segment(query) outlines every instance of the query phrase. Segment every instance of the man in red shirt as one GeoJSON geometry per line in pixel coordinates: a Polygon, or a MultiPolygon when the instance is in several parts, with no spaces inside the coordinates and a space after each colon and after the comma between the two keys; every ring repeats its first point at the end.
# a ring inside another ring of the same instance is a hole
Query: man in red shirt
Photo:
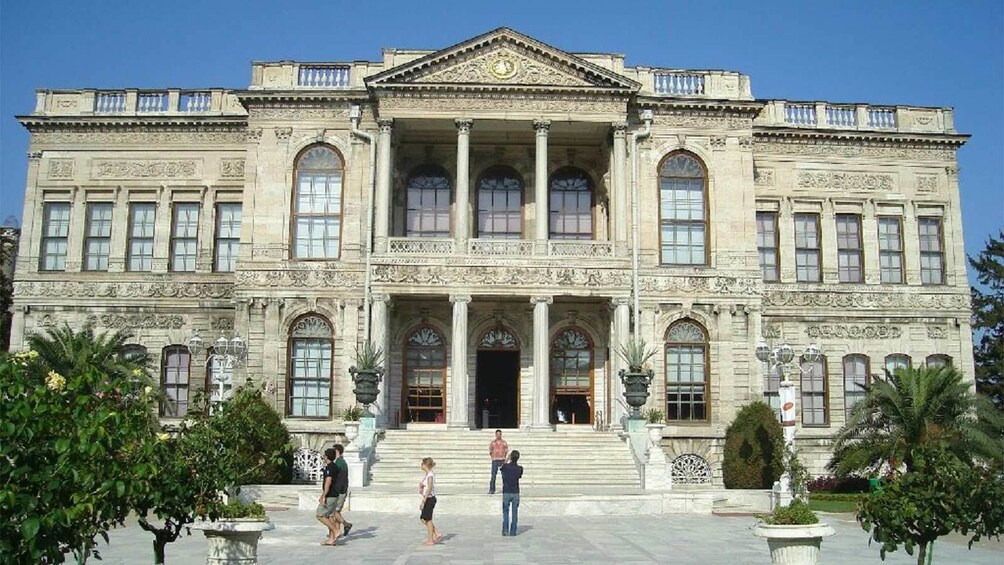
{"type": "Polygon", "coordinates": [[[489,444],[489,454],[492,460],[491,477],[489,489],[489,494],[494,494],[496,490],[496,478],[499,470],[505,462],[509,450],[508,445],[502,438],[502,430],[495,430],[495,439],[489,444]]]}

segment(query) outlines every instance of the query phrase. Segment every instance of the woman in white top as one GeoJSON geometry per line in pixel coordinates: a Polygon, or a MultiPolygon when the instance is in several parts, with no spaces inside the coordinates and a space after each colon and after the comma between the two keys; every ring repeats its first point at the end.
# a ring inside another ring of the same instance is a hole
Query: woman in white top
{"type": "Polygon", "coordinates": [[[433,522],[433,513],[436,503],[436,486],[435,475],[433,471],[435,464],[432,458],[427,457],[422,459],[421,468],[426,473],[419,485],[419,493],[423,496],[419,506],[421,513],[420,518],[427,530],[428,538],[423,545],[432,545],[441,541],[442,535],[436,528],[433,522]]]}

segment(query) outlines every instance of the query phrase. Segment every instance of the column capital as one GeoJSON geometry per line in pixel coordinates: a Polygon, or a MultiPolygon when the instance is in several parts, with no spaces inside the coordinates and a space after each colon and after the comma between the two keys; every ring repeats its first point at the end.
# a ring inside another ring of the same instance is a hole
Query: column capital
{"type": "Polygon", "coordinates": [[[461,294],[452,294],[449,298],[450,302],[455,304],[458,303],[471,303],[472,299],[471,295],[461,294]]]}
{"type": "Polygon", "coordinates": [[[30,162],[37,162],[41,160],[43,152],[39,150],[32,150],[27,152],[27,157],[30,162]]]}
{"type": "Polygon", "coordinates": [[[393,129],[393,125],[394,121],[393,118],[382,118],[377,120],[378,125],[380,133],[391,133],[393,129]]]}
{"type": "Polygon", "coordinates": [[[473,119],[469,118],[459,118],[455,120],[455,124],[460,134],[468,134],[472,128],[474,123],[473,119]]]}
{"type": "Polygon", "coordinates": [[[343,301],[344,308],[348,310],[355,309],[357,310],[362,304],[362,300],[355,298],[348,298],[343,301]]]}
{"type": "Polygon", "coordinates": [[[625,138],[628,127],[629,124],[625,121],[621,121],[617,122],[612,122],[611,127],[615,138],[625,138]]]}
{"type": "Polygon", "coordinates": [[[534,305],[542,303],[549,305],[553,303],[553,296],[534,296],[530,298],[530,303],[534,305]]]}
{"type": "Polygon", "coordinates": [[[631,301],[630,297],[614,297],[610,299],[611,305],[615,307],[625,307],[630,306],[631,301]]]}
{"type": "Polygon", "coordinates": [[[954,179],[958,177],[959,173],[959,169],[958,165],[950,165],[945,167],[946,174],[950,179],[954,179]]]}
{"type": "Polygon", "coordinates": [[[390,295],[387,293],[371,293],[371,302],[375,303],[378,302],[389,303],[391,299],[390,295]]]}
{"type": "Polygon", "coordinates": [[[548,132],[551,125],[551,121],[547,119],[533,119],[533,127],[537,134],[537,135],[546,136],[548,132]]]}

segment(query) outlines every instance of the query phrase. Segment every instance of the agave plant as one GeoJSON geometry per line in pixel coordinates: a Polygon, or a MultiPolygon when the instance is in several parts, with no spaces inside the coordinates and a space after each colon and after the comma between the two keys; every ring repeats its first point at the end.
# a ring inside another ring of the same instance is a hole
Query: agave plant
{"type": "Polygon", "coordinates": [[[356,348],[356,369],[360,371],[377,371],[382,369],[382,365],[384,353],[381,347],[375,346],[370,342],[366,341],[360,346],[356,348]]]}
{"type": "Polygon", "coordinates": [[[656,349],[648,348],[645,340],[641,338],[637,339],[632,337],[623,345],[619,348],[619,353],[627,364],[631,373],[638,373],[642,372],[643,367],[647,361],[657,353],[656,349]]]}

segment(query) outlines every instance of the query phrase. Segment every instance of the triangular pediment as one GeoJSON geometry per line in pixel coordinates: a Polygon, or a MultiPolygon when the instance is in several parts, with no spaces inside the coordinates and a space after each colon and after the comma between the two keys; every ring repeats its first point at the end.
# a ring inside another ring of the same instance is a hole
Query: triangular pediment
{"type": "Polygon", "coordinates": [[[367,85],[374,88],[414,86],[494,87],[503,86],[536,89],[562,88],[610,91],[636,91],[640,85],[635,81],[507,28],[498,29],[367,78],[367,85]]]}

